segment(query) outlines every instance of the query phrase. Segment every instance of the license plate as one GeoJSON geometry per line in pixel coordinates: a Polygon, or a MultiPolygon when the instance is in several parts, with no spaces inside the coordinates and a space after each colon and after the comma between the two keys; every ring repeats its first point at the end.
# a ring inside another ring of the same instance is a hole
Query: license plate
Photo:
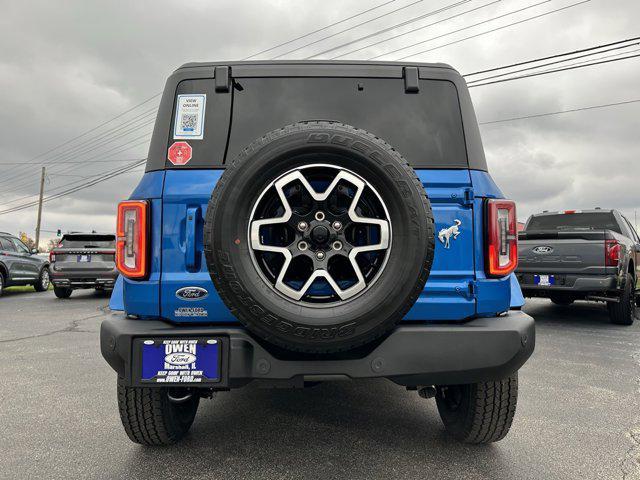
{"type": "Polygon", "coordinates": [[[555,279],[554,275],[534,275],[534,284],[541,286],[547,286],[554,285],[555,283],[555,279]]]}
{"type": "Polygon", "coordinates": [[[141,381],[145,383],[156,383],[161,384],[176,383],[180,384],[191,383],[218,383],[221,378],[221,353],[222,349],[221,340],[216,338],[182,339],[142,339],[141,344],[141,381]]]}
{"type": "Polygon", "coordinates": [[[80,263],[86,263],[91,261],[91,256],[89,255],[78,255],[77,258],[77,262],[80,263]]]}

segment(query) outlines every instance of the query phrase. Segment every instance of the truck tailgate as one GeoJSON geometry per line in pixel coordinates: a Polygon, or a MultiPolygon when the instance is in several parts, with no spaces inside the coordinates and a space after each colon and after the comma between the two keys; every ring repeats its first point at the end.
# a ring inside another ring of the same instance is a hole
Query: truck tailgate
{"type": "Polygon", "coordinates": [[[601,230],[594,231],[563,231],[519,233],[519,254],[518,273],[545,273],[559,274],[566,273],[592,275],[600,275],[605,274],[605,231],[601,230]]]}

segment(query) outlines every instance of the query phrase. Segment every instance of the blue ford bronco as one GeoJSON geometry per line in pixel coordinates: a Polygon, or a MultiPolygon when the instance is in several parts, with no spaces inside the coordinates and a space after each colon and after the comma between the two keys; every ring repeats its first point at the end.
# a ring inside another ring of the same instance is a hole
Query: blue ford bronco
{"type": "Polygon", "coordinates": [[[253,383],[268,387],[299,387],[338,379],[385,378],[436,401],[445,429],[461,442],[490,443],[506,436],[515,412],[518,386],[517,371],[534,351],[534,321],[520,309],[524,301],[513,272],[518,261],[515,204],[504,197],[489,175],[472,103],[464,79],[448,65],[356,62],[289,61],[279,62],[196,63],[183,65],[168,78],[160,104],[144,175],[129,199],[118,206],[116,259],[121,275],[110,304],[115,313],[101,324],[101,353],[117,374],[118,404],[125,431],[135,443],[160,446],[181,440],[192,424],[201,398],[253,383]]]}

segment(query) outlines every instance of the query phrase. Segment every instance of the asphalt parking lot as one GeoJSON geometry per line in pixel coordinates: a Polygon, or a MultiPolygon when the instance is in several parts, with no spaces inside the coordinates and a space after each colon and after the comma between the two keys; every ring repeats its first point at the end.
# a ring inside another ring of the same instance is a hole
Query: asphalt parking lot
{"type": "Polygon", "coordinates": [[[444,435],[434,403],[385,381],[345,382],[321,385],[305,390],[262,390],[252,387],[220,394],[213,401],[203,400],[191,433],[182,444],[153,450],[131,443],[123,432],[117,412],[114,374],[101,358],[98,342],[99,323],[108,313],[105,299],[89,291],[77,292],[68,300],[57,300],[52,293],[7,293],[0,298],[1,432],[0,478],[222,478],[342,478],[561,479],[640,478],[640,383],[640,321],[630,328],[610,325],[604,306],[584,303],[559,308],[544,300],[530,301],[525,310],[536,318],[538,333],[536,353],[521,371],[519,404],[513,428],[505,440],[494,445],[479,447],[459,445],[444,435]]]}

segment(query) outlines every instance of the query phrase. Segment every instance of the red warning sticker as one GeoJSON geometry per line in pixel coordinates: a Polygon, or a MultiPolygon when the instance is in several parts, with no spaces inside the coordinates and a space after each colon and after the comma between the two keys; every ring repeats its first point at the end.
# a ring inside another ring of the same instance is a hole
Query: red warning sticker
{"type": "Polygon", "coordinates": [[[182,141],[178,141],[173,143],[168,150],[168,159],[172,164],[176,166],[180,166],[184,165],[188,163],[192,157],[192,147],[186,142],[182,141]]]}

